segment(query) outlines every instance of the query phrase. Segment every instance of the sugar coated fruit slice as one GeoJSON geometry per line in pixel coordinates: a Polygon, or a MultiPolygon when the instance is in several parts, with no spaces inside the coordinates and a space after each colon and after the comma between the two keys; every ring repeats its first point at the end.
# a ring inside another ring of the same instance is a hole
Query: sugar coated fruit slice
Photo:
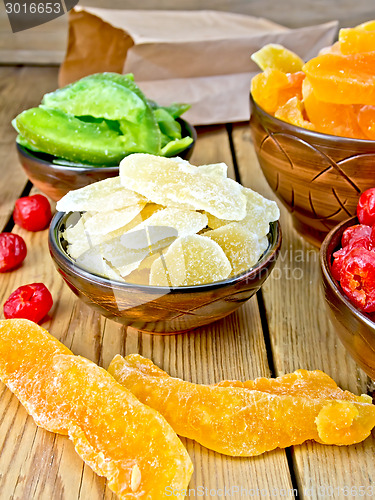
{"type": "Polygon", "coordinates": [[[118,209],[142,203],[147,201],[142,196],[135,192],[125,188],[122,185],[119,177],[113,177],[86,186],[76,190],[70,191],[62,198],[57,202],[56,209],[61,212],[88,211],[92,211],[96,212],[103,211],[108,211],[109,208],[114,209],[118,209]]]}
{"type": "Polygon", "coordinates": [[[208,237],[214,241],[222,248],[232,267],[231,276],[235,276],[244,272],[252,268],[257,262],[264,251],[263,246],[259,245],[259,240],[256,234],[250,231],[239,223],[233,222],[232,223],[204,233],[204,237],[208,237]]]}
{"type": "Polygon", "coordinates": [[[106,267],[103,262],[112,268],[123,277],[127,276],[139,266],[140,262],[148,256],[164,248],[173,242],[177,236],[177,231],[173,228],[164,227],[158,228],[155,226],[152,227],[128,232],[115,237],[110,240],[93,246],[76,259],[77,264],[83,268],[95,274],[103,275],[103,271],[106,267]]]}
{"type": "Polygon", "coordinates": [[[202,165],[198,167],[201,173],[219,178],[226,178],[227,176],[228,166],[223,162],[220,163],[203,165],[202,165]]]}
{"type": "MultiPolygon", "coordinates": [[[[249,188],[244,188],[243,186],[242,191],[246,198],[246,216],[238,222],[260,238],[266,236],[269,232],[270,228],[269,223],[279,220],[280,212],[278,207],[275,202],[266,198],[249,188]]],[[[210,229],[217,229],[233,222],[233,219],[229,220],[221,219],[205,211],[208,221],[208,225],[210,229]]]]}
{"type": "Polygon", "coordinates": [[[120,164],[120,175],[122,184],[127,188],[135,191],[149,200],[159,204],[167,206],[171,204],[185,204],[196,210],[206,210],[217,217],[225,219],[231,218],[236,220],[242,219],[246,214],[246,200],[241,191],[241,186],[230,179],[207,175],[201,172],[199,168],[179,158],[166,158],[158,156],[143,154],[133,154],[124,158],[120,164]]]}
{"type": "Polygon", "coordinates": [[[266,236],[270,230],[270,223],[277,221],[280,217],[280,210],[275,202],[264,197],[255,191],[249,188],[241,188],[246,198],[246,217],[238,222],[260,238],[266,236]]]}
{"type": "Polygon", "coordinates": [[[98,474],[106,477],[110,488],[122,499],[162,498],[168,486],[180,492],[186,488],[192,473],[192,464],[184,447],[167,421],[156,411],[144,405],[128,390],[115,381],[108,372],[87,359],[77,356],[41,327],[29,320],[0,320],[0,378],[22,403],[37,425],[49,431],[69,436],[81,458],[98,474]]]}
{"type": "Polygon", "coordinates": [[[161,256],[155,260],[151,267],[150,278],[150,285],[161,286],[189,286],[214,282],[222,280],[228,277],[232,270],[231,265],[223,250],[216,242],[204,236],[196,235],[177,238],[161,256]]]}
{"type": "Polygon", "coordinates": [[[135,227],[134,230],[140,229],[145,227],[156,226],[176,229],[178,236],[185,236],[195,234],[197,233],[206,227],[208,221],[207,216],[199,212],[175,208],[166,208],[153,214],[138,226],[135,227]]]}
{"type": "Polygon", "coordinates": [[[135,205],[110,212],[86,212],[76,221],[77,213],[73,213],[66,221],[67,227],[64,232],[64,238],[69,243],[67,251],[72,258],[76,259],[92,247],[117,238],[136,228],[155,213],[164,207],[155,204],[149,203],[139,212],[139,206],[144,204],[135,205]],[[136,213],[135,217],[128,223],[129,217],[131,212],[136,213]],[[127,223],[116,229],[112,228],[121,223],[127,223]],[[112,223],[107,225],[107,217],[112,223]],[[116,215],[111,219],[112,212],[116,215]],[[93,220],[97,222],[94,225],[93,220]]]}
{"type": "Polygon", "coordinates": [[[303,100],[306,113],[308,118],[318,132],[322,132],[327,134],[336,135],[347,137],[362,138],[363,134],[358,123],[358,114],[353,105],[337,104],[330,103],[318,100],[315,95],[311,84],[308,78],[305,78],[302,86],[303,100]]]}
{"type": "Polygon", "coordinates": [[[272,43],[264,46],[258,51],[252,54],[251,58],[259,67],[263,71],[268,68],[280,70],[285,73],[293,73],[301,70],[304,62],[298,55],[279,44],[272,43]]]}
{"type": "Polygon", "coordinates": [[[304,65],[303,70],[310,81],[317,99],[328,102],[339,104],[362,104],[375,105],[375,75],[374,71],[375,59],[375,52],[371,52],[345,55],[335,54],[326,54],[320,55],[310,60],[304,65]]]}
{"type": "Polygon", "coordinates": [[[254,383],[254,389],[249,381],[249,387],[241,386],[241,382],[230,382],[226,385],[212,386],[195,384],[171,377],[148,360],[136,354],[123,358],[118,355],[112,361],[108,369],[111,374],[145,404],[160,411],[178,434],[195,440],[210,449],[232,456],[253,456],[275,449],[300,444],[309,439],[313,439],[324,444],[346,445],[359,442],[368,437],[375,424],[375,407],[371,403],[371,399],[368,395],[356,396],[339,389],[327,375],[304,370],[297,372],[292,384],[290,379],[293,375],[286,376],[285,384],[282,377],[274,382],[254,383]]]}
{"type": "Polygon", "coordinates": [[[302,102],[298,97],[293,97],[278,108],[275,113],[274,116],[279,119],[300,127],[311,130],[314,130],[314,125],[308,121],[304,119],[303,113],[304,111],[304,107],[302,102]]]}
{"type": "Polygon", "coordinates": [[[353,28],[342,28],[339,32],[339,43],[342,54],[351,54],[375,51],[375,21],[373,20],[359,25],[353,28]]]}
{"type": "Polygon", "coordinates": [[[85,222],[85,231],[90,235],[104,235],[121,228],[125,226],[133,220],[141,211],[145,207],[146,203],[138,203],[138,204],[118,209],[95,213],[85,222]]]}

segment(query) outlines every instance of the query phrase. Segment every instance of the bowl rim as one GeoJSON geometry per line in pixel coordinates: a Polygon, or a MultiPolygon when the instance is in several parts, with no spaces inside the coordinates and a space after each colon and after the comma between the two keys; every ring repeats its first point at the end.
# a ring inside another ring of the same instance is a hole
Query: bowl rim
{"type": "Polygon", "coordinates": [[[281,226],[279,221],[271,222],[269,235],[271,234],[272,238],[267,249],[255,266],[241,274],[225,280],[205,284],[189,286],[165,287],[150,285],[143,285],[134,283],[122,282],[91,273],[76,265],[75,260],[68,255],[62,247],[59,235],[61,226],[66,218],[73,213],[79,212],[57,212],[54,216],[50,224],[48,235],[48,241],[50,253],[53,259],[58,261],[59,265],[62,264],[86,280],[92,283],[98,283],[102,286],[109,288],[120,288],[127,287],[151,293],[173,292],[178,293],[183,293],[202,292],[232,285],[245,279],[250,279],[263,269],[267,269],[269,264],[276,260],[281,246],[282,238],[281,226]]]}
{"type": "MultiPolygon", "coordinates": [[[[366,314],[355,307],[340,288],[332,274],[330,269],[330,265],[328,257],[328,251],[333,238],[344,231],[348,227],[354,225],[353,223],[359,223],[357,216],[353,216],[353,217],[346,219],[333,228],[326,236],[320,248],[320,267],[326,281],[335,295],[356,317],[360,321],[373,330],[375,329],[375,322],[370,319],[366,314]]],[[[332,253],[329,255],[332,255],[334,249],[332,249],[332,253]]]]}
{"type": "Polygon", "coordinates": [[[286,130],[291,132],[295,132],[303,136],[312,137],[321,141],[330,142],[334,139],[342,141],[347,144],[352,143],[364,146],[365,145],[372,145],[375,149],[375,140],[367,139],[352,138],[343,136],[339,136],[331,134],[309,130],[302,127],[297,126],[285,121],[279,119],[265,111],[259,104],[257,104],[251,92],[250,93],[250,102],[251,106],[255,109],[258,114],[262,115],[272,121],[286,129],[286,130]]]}
{"type": "MultiPolygon", "coordinates": [[[[16,146],[20,155],[25,157],[30,160],[36,161],[41,164],[54,169],[57,171],[77,173],[91,172],[95,172],[99,171],[105,173],[115,172],[119,170],[119,165],[105,166],[90,166],[84,167],[64,165],[52,162],[40,157],[40,154],[51,156],[52,159],[54,156],[47,153],[43,153],[31,150],[23,146],[16,141],[16,146]]],[[[176,119],[183,126],[193,140],[190,145],[180,152],[179,154],[187,152],[192,148],[193,148],[197,140],[197,132],[195,127],[191,123],[180,117],[176,119]]]]}

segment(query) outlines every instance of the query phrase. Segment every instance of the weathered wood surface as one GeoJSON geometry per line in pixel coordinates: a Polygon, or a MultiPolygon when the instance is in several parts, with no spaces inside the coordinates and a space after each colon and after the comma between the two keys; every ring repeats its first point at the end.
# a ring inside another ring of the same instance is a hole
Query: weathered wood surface
{"type": "MultiPolygon", "coordinates": [[[[223,379],[249,379],[261,376],[278,375],[300,368],[323,369],[345,388],[357,393],[367,391],[367,378],[347,355],[335,336],[325,315],[323,299],[319,291],[319,270],[317,252],[297,235],[291,226],[288,214],[283,209],[282,220],[284,242],[281,257],[273,274],[262,288],[262,295],[251,299],[241,309],[224,320],[190,333],[173,336],[155,336],[142,334],[101,317],[76,298],[55,270],[47,248],[47,231],[31,233],[15,227],[14,231],[22,235],[28,245],[28,255],[22,267],[0,277],[0,308],[9,294],[20,285],[37,281],[46,283],[54,298],[54,304],[49,319],[42,325],[75,352],[107,367],[114,355],[138,352],[152,360],[173,375],[198,383],[213,383],[223,379]]],[[[232,458],[210,451],[190,440],[183,440],[194,463],[195,471],[189,487],[198,495],[199,488],[207,488],[204,498],[215,497],[215,492],[226,487],[232,498],[293,498],[293,488],[298,488],[298,498],[321,499],[330,494],[322,494],[322,487],[338,488],[334,498],[355,497],[360,495],[345,495],[344,486],[372,486],[374,481],[373,442],[371,436],[364,444],[341,448],[308,443],[289,450],[279,450],[254,458],[232,458]]],[[[0,384],[0,499],[79,500],[114,499],[104,480],[92,472],[76,454],[69,439],[37,428],[22,406],[7,388],[0,384]]],[[[0,109],[3,132],[1,142],[0,223],[2,228],[6,225],[14,202],[26,186],[26,179],[17,161],[13,143],[15,135],[8,122],[20,109],[38,103],[43,93],[56,85],[56,68],[0,68],[1,95],[3,104],[0,109]]],[[[240,174],[243,183],[271,196],[257,164],[247,125],[234,125],[233,130],[233,146],[231,150],[228,130],[224,126],[201,128],[192,162],[198,164],[224,161],[229,164],[231,175],[240,174]]]]}
{"type": "MultiPolygon", "coordinates": [[[[347,26],[353,26],[375,17],[375,10],[373,0],[358,0],[354,2],[347,0],[331,0],[327,1],[305,0],[287,0],[281,4],[271,0],[205,0],[204,2],[196,0],[147,0],[140,2],[136,0],[113,0],[109,2],[105,0],[80,0],[79,5],[84,6],[119,9],[192,10],[208,9],[232,12],[266,18],[288,27],[293,28],[317,24],[337,19],[342,27],[347,26]]],[[[12,33],[3,3],[0,3],[0,63],[15,64],[58,64],[63,60],[67,43],[67,16],[64,15],[45,24],[22,32],[12,33]]]]}
{"type": "MultiPolygon", "coordinates": [[[[272,351],[275,375],[278,376],[302,368],[323,370],[336,380],[339,385],[348,389],[355,393],[366,393],[371,382],[348,355],[333,330],[325,313],[325,305],[320,283],[319,252],[296,233],[286,209],[282,208],[281,222],[283,230],[283,244],[276,268],[262,288],[272,351]]],[[[349,447],[329,447],[313,443],[294,448],[293,453],[294,468],[300,491],[311,492],[312,498],[322,498],[328,495],[328,486],[335,493],[334,498],[345,497],[345,485],[359,494],[359,486],[363,486],[366,491],[372,491],[375,481],[373,462],[374,439],[370,438],[363,443],[349,447]]],[[[266,182],[258,165],[251,139],[249,126],[237,127],[233,135],[238,164],[243,184],[252,188],[271,198],[276,199],[266,182]]]]}

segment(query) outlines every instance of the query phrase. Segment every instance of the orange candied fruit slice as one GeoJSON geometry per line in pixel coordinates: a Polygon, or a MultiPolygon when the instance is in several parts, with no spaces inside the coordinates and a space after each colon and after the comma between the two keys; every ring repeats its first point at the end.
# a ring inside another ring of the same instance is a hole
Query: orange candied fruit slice
{"type": "Polygon", "coordinates": [[[375,105],[375,52],[345,55],[333,54],[326,54],[320,55],[310,60],[304,65],[303,70],[310,81],[317,99],[327,102],[339,104],[364,104],[375,105]]]}
{"type": "Polygon", "coordinates": [[[302,93],[302,82],[305,76],[303,72],[289,73],[285,73],[277,69],[266,69],[265,71],[254,76],[251,83],[251,92],[256,103],[267,112],[273,115],[277,109],[288,101],[292,97],[296,96],[301,97],[302,93]]]}
{"type": "Polygon", "coordinates": [[[358,122],[360,128],[366,138],[371,140],[375,140],[375,106],[366,105],[359,107],[357,112],[358,122]]]}
{"type": "Polygon", "coordinates": [[[303,370],[273,380],[261,379],[245,382],[229,381],[216,385],[199,385],[171,377],[149,360],[135,354],[123,358],[118,355],[112,361],[108,370],[114,377],[144,403],[157,410],[164,416],[178,434],[195,440],[207,448],[232,456],[253,456],[275,449],[300,444],[309,439],[313,439],[321,443],[341,445],[356,443],[368,437],[375,424],[375,409],[369,396],[356,396],[340,389],[328,375],[318,371],[311,372],[303,370]]]}
{"type": "Polygon", "coordinates": [[[340,44],[339,40],[331,45],[323,48],[319,51],[319,55],[328,54],[341,54],[340,44]]]}
{"type": "Polygon", "coordinates": [[[192,465],[185,448],[170,426],[160,414],[139,402],[133,394],[116,382],[108,372],[87,359],[77,356],[40,326],[30,321],[21,319],[0,320],[0,377],[22,403],[37,425],[49,431],[69,435],[78,454],[98,474],[108,478],[108,485],[121,499],[162,498],[168,485],[179,491],[186,489],[192,472],[192,465]]]}
{"type": "Polygon", "coordinates": [[[351,54],[375,51],[375,20],[361,24],[353,28],[342,28],[339,32],[339,43],[342,54],[351,54]]]}
{"type": "Polygon", "coordinates": [[[304,119],[303,113],[304,107],[300,99],[296,97],[292,97],[283,105],[279,107],[276,111],[274,116],[279,119],[300,127],[312,130],[314,130],[313,124],[304,119]]]}
{"type": "Polygon", "coordinates": [[[364,134],[359,126],[356,112],[353,105],[338,104],[328,103],[317,99],[313,91],[309,78],[305,78],[302,87],[303,101],[306,114],[309,120],[318,132],[339,136],[354,138],[363,138],[364,134]]]}

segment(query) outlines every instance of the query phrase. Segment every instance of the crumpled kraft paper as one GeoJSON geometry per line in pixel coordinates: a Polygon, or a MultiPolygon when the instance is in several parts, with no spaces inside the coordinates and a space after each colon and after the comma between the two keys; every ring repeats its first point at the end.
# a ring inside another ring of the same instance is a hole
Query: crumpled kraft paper
{"type": "Polygon", "coordinates": [[[334,21],[320,25],[295,29],[289,29],[262,18],[217,11],[176,11],[118,10],[76,7],[70,14],[68,50],[59,74],[59,85],[64,85],[92,73],[106,71],[134,74],[136,81],[147,97],[162,105],[167,105],[173,102],[187,102],[193,106],[183,117],[195,125],[225,123],[248,120],[250,115],[249,104],[250,79],[260,71],[250,58],[251,54],[268,43],[279,43],[299,54],[305,61],[316,55],[320,49],[332,43],[337,32],[338,22],[334,21]]]}

